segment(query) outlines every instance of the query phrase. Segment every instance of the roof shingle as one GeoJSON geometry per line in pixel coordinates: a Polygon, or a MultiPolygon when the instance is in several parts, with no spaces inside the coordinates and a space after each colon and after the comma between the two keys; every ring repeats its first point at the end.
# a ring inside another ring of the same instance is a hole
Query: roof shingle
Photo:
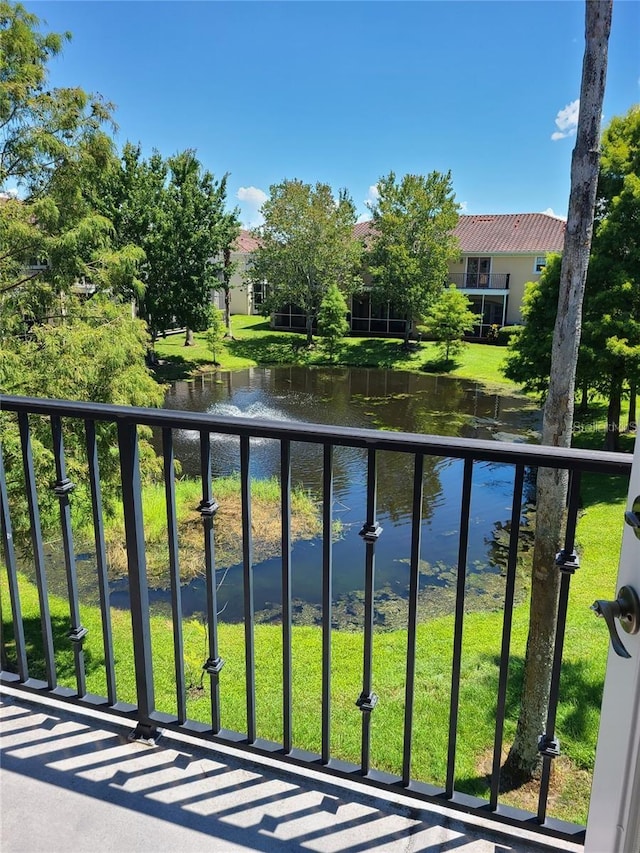
{"type": "MultiPolygon", "coordinates": [[[[458,239],[461,252],[467,254],[525,253],[536,254],[544,254],[550,252],[559,252],[563,251],[566,221],[542,213],[527,214],[461,215],[454,232],[458,239]]],[[[249,231],[242,230],[235,244],[235,251],[250,253],[258,248],[259,244],[249,231]]],[[[365,221],[355,224],[353,231],[355,237],[366,242],[373,235],[372,221],[365,221]]]]}
{"type": "Polygon", "coordinates": [[[530,214],[485,215],[465,215],[460,217],[454,232],[458,238],[461,251],[466,254],[481,253],[485,254],[502,253],[534,253],[559,252],[563,250],[566,225],[564,221],[547,214],[534,213],[530,214]]]}
{"type": "Polygon", "coordinates": [[[243,229],[240,232],[233,245],[233,251],[241,253],[250,253],[258,249],[260,244],[255,238],[250,231],[243,229]]]}

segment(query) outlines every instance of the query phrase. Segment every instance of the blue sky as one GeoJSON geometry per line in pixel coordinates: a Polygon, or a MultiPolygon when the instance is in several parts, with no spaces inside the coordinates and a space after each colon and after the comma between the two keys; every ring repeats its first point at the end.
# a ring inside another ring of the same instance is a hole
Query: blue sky
{"type": "MultiPolygon", "coordinates": [[[[116,105],[117,142],[140,142],[146,154],[156,147],[165,157],[187,147],[196,149],[200,161],[217,176],[229,172],[229,205],[238,204],[244,224],[257,223],[257,208],[272,184],[289,177],[348,188],[362,216],[380,176],[392,170],[399,174],[451,170],[456,197],[466,213],[553,212],[565,216],[568,202],[570,162],[584,43],[584,3],[579,0],[519,2],[183,2],[27,2],[23,5],[46,21],[48,30],[72,32],[73,38],[50,68],[52,85],[76,85],[101,94],[116,105]]],[[[640,4],[632,0],[615,0],[604,113],[605,123],[640,100],[640,4]]]]}

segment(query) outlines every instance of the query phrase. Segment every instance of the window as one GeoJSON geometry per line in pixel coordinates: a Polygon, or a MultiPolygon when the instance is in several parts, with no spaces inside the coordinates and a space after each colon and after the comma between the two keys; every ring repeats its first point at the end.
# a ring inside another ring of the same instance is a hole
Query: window
{"type": "Polygon", "coordinates": [[[536,256],[534,264],[534,273],[539,274],[543,271],[546,265],[546,255],[544,256],[536,256]]]}
{"type": "Polygon", "coordinates": [[[467,271],[465,285],[466,288],[488,287],[490,284],[491,257],[469,257],[467,260],[467,271]]]}
{"type": "Polygon", "coordinates": [[[266,281],[260,282],[255,282],[253,286],[253,295],[254,307],[257,311],[261,307],[265,300],[266,294],[266,281]]]}

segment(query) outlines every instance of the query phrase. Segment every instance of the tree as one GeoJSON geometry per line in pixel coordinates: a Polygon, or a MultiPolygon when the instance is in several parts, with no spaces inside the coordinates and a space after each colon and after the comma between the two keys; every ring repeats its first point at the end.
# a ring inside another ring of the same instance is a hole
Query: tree
{"type": "Polygon", "coordinates": [[[132,241],[144,250],[145,258],[139,273],[145,288],[138,300],[139,313],[147,322],[153,341],[174,322],[187,328],[187,344],[192,342],[192,330],[205,330],[208,324],[212,290],[219,287],[224,253],[240,231],[236,211],[226,212],[226,175],[219,180],[201,166],[193,151],[187,150],[165,160],[155,151],[148,160],[142,159],[140,147],[127,143],[123,149],[120,168],[106,179],[105,211],[113,220],[119,246],[132,241]]]}
{"type": "Polygon", "coordinates": [[[422,319],[440,293],[448,271],[448,262],[458,256],[459,251],[453,231],[457,223],[459,205],[455,202],[450,173],[444,174],[435,171],[426,176],[407,174],[399,183],[393,171],[378,182],[379,197],[372,208],[372,229],[374,234],[368,265],[373,287],[372,296],[378,304],[391,303],[395,309],[406,314],[405,345],[408,341],[413,323],[422,319]]]}
{"type": "Polygon", "coordinates": [[[3,190],[10,180],[15,187],[31,197],[40,197],[46,194],[52,177],[61,165],[75,159],[81,141],[94,135],[111,116],[111,107],[98,96],[88,94],[78,87],[47,89],[47,63],[60,53],[63,43],[70,39],[70,34],[39,33],[39,18],[27,12],[21,4],[14,4],[1,0],[0,6],[0,186],[3,190]]]}
{"type": "MultiPolygon", "coordinates": [[[[224,295],[224,318],[226,334],[229,338],[232,338],[231,321],[231,279],[236,265],[231,262],[231,244],[228,242],[223,251],[223,260],[221,276],[220,275],[218,289],[223,291],[224,295]]],[[[234,236],[237,236],[238,230],[234,236]]]]}
{"type": "Polygon", "coordinates": [[[112,141],[103,128],[110,120],[110,105],[78,88],[47,89],[47,65],[70,35],[40,34],[38,18],[26,12],[23,6],[0,2],[0,233],[0,334],[16,333],[45,316],[56,300],[78,281],[86,278],[98,287],[103,286],[117,291],[123,283],[133,281],[140,254],[133,246],[124,246],[116,253],[111,241],[112,226],[109,220],[97,212],[94,205],[96,180],[114,157],[112,141]],[[28,264],[33,259],[47,263],[28,264]]]}
{"type": "MultiPolygon", "coordinates": [[[[561,268],[560,292],[553,340],[549,389],[544,409],[542,443],[564,448],[570,446],[572,433],[576,368],[581,327],[581,313],[592,235],[599,161],[599,135],[606,74],[608,42],[611,24],[612,0],[589,0],[586,4],[585,44],[580,95],[580,111],[571,170],[571,184],[566,236],[561,268]]],[[[567,472],[541,468],[537,477],[536,529],[533,560],[529,627],[520,711],[515,738],[504,766],[505,775],[515,785],[530,778],[538,771],[540,763],[538,740],[546,731],[559,596],[560,578],[556,556],[562,547],[562,521],[564,517],[568,479],[567,472]]]]}
{"type": "MultiPolygon", "coordinates": [[[[605,449],[618,450],[621,400],[628,383],[630,396],[634,397],[640,362],[640,241],[637,224],[640,219],[640,108],[634,107],[626,116],[614,118],[603,134],[594,230],[583,310],[583,324],[577,371],[577,383],[583,388],[583,403],[589,388],[608,398],[607,428],[605,432],[605,449]]],[[[523,307],[526,325],[512,343],[505,372],[507,376],[544,396],[549,384],[552,332],[557,307],[560,279],[560,260],[551,258],[539,283],[527,285],[523,307]]]]}
{"type": "Polygon", "coordinates": [[[332,284],[348,297],[360,284],[360,266],[362,247],[352,234],[356,219],[355,206],[345,190],[341,190],[336,200],[328,184],[317,183],[315,187],[296,180],[286,180],[270,188],[270,197],[261,208],[265,223],[256,233],[261,245],[253,256],[253,263],[248,276],[249,280],[256,284],[268,283],[267,298],[264,303],[265,312],[277,310],[285,304],[292,303],[299,307],[306,319],[307,342],[311,344],[313,324],[317,319],[321,304],[332,284]]]}
{"type": "Polygon", "coordinates": [[[206,338],[208,346],[212,353],[214,364],[218,365],[217,354],[221,346],[225,336],[226,331],[223,312],[220,309],[212,308],[210,314],[209,326],[206,333],[206,338]]]}
{"type": "Polygon", "coordinates": [[[349,324],[347,320],[348,307],[344,297],[337,285],[331,284],[321,304],[318,314],[318,331],[323,339],[323,346],[329,356],[329,360],[333,361],[339,349],[342,340],[349,330],[349,324]]]}
{"type": "Polygon", "coordinates": [[[429,310],[425,320],[424,327],[428,335],[434,338],[438,343],[438,348],[447,363],[451,356],[457,355],[465,345],[462,339],[465,333],[472,330],[476,322],[476,316],[470,309],[472,302],[452,284],[443,290],[441,294],[429,310]]]}
{"type": "Polygon", "coordinates": [[[581,353],[591,353],[594,363],[597,355],[597,369],[594,373],[594,387],[609,398],[605,449],[618,450],[621,401],[625,382],[635,389],[640,369],[640,108],[636,105],[624,116],[614,118],[603,133],[601,165],[599,175],[595,230],[586,292],[584,342],[581,353]]]}
{"type": "Polygon", "coordinates": [[[165,262],[164,282],[171,291],[172,308],[177,321],[187,327],[186,345],[192,345],[192,331],[206,329],[209,318],[211,291],[219,284],[220,260],[223,250],[234,238],[235,216],[224,212],[227,175],[217,182],[211,173],[203,170],[193,151],[187,150],[169,159],[170,176],[166,222],[170,231],[164,234],[165,262]]]}
{"type": "Polygon", "coordinates": [[[514,333],[509,343],[509,348],[503,371],[506,377],[523,386],[525,390],[537,393],[543,398],[548,388],[551,360],[553,333],[557,309],[560,281],[561,255],[549,255],[539,281],[526,283],[521,311],[525,325],[514,333]]]}
{"type": "MultiPolygon", "coordinates": [[[[125,405],[161,406],[165,393],[145,367],[147,336],[144,322],[133,320],[127,306],[114,304],[113,300],[98,295],[84,304],[70,296],[68,304],[68,321],[64,326],[45,323],[33,326],[27,339],[15,335],[0,346],[0,393],[31,396],[36,388],[39,396],[125,405]]],[[[15,538],[21,547],[29,542],[30,525],[24,486],[19,433],[12,415],[3,414],[0,418],[0,438],[7,476],[15,538]]],[[[59,507],[49,485],[56,480],[50,425],[46,418],[30,418],[30,425],[43,531],[59,535],[59,507]]],[[[73,502],[77,520],[83,525],[91,521],[91,508],[83,421],[70,418],[64,422],[65,456],[69,477],[76,485],[73,502]]],[[[121,489],[115,425],[97,422],[96,429],[104,510],[108,515],[115,509],[121,489]]],[[[150,442],[150,430],[142,430],[140,449],[143,476],[148,477],[161,475],[161,465],[150,442]]]]}

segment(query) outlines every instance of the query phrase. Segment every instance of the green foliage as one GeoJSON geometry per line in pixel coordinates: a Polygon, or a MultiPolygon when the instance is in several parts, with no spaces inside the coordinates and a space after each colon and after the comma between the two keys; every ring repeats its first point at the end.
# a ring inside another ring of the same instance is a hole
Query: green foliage
{"type": "Polygon", "coordinates": [[[336,355],[340,347],[341,342],[349,330],[349,324],[347,320],[348,307],[343,295],[336,285],[332,284],[329,288],[321,304],[318,316],[318,330],[323,339],[323,346],[329,357],[330,361],[334,361],[336,355]]]}
{"type": "MultiPolygon", "coordinates": [[[[609,449],[617,448],[621,400],[626,384],[636,385],[640,377],[640,228],[640,107],[633,107],[625,117],[615,117],[603,134],[596,217],[583,309],[583,322],[576,380],[577,385],[605,395],[609,400],[607,440],[609,449]]],[[[560,271],[560,258],[550,258],[539,282],[527,285],[522,312],[527,324],[512,340],[505,370],[506,377],[543,396],[548,387],[552,338],[558,302],[560,271]]]]}
{"type": "Polygon", "coordinates": [[[427,334],[438,342],[438,347],[445,361],[449,362],[451,357],[460,353],[465,345],[462,339],[465,333],[472,330],[477,320],[476,316],[470,309],[472,302],[453,284],[442,290],[441,294],[431,307],[425,319],[424,328],[427,334]]]}
{"type": "MultiPolygon", "coordinates": [[[[110,403],[123,405],[160,406],[164,396],[162,388],[153,379],[144,363],[147,346],[147,337],[143,322],[132,320],[128,309],[96,297],[83,306],[72,300],[67,303],[67,318],[64,325],[45,324],[33,326],[27,339],[12,337],[0,351],[0,393],[110,403]]],[[[25,496],[19,440],[15,418],[5,413],[0,420],[0,438],[3,450],[16,540],[22,545],[28,541],[29,525],[25,496]]],[[[57,479],[53,462],[50,426],[48,420],[34,417],[30,419],[35,469],[41,503],[40,507],[45,535],[58,525],[57,504],[48,486],[57,479]]],[[[89,494],[87,480],[84,428],[81,422],[64,419],[65,452],[69,478],[78,485],[74,494],[74,506],[79,517],[89,518],[90,513],[89,494]]],[[[120,489],[119,462],[114,425],[96,423],[96,429],[104,503],[107,513],[113,508],[120,489]]],[[[159,471],[159,463],[148,440],[149,430],[141,430],[140,458],[144,477],[154,477],[159,471]]]]}
{"type": "Polygon", "coordinates": [[[268,294],[262,309],[267,314],[289,303],[297,305],[306,316],[307,338],[311,342],[313,322],[317,319],[321,304],[331,285],[338,287],[343,294],[349,295],[361,284],[360,267],[362,247],[352,234],[356,219],[355,206],[345,190],[341,190],[336,200],[329,185],[318,183],[313,187],[300,181],[286,180],[270,188],[270,197],[262,207],[265,222],[256,235],[260,242],[260,248],[254,253],[248,279],[255,283],[268,282],[268,294]]]}
{"type": "Polygon", "coordinates": [[[52,177],[61,166],[74,161],[83,142],[91,138],[110,117],[111,107],[98,96],[88,94],[76,87],[47,89],[48,63],[60,53],[64,42],[70,40],[70,34],[40,33],[38,18],[25,10],[24,6],[3,1],[0,6],[0,190],[5,189],[8,181],[31,197],[40,197],[47,191],[52,177]]]}
{"type": "Polygon", "coordinates": [[[226,330],[223,312],[220,309],[212,308],[210,314],[209,326],[206,333],[206,340],[213,357],[214,364],[218,364],[218,355],[220,348],[225,336],[226,330]]]}
{"type": "Polygon", "coordinates": [[[561,256],[553,255],[547,258],[547,263],[538,282],[526,283],[521,313],[526,323],[511,338],[504,370],[506,376],[526,389],[543,395],[548,388],[551,359],[551,349],[558,302],[560,282],[561,256]]]}
{"type": "Polygon", "coordinates": [[[459,205],[455,202],[450,173],[442,174],[435,171],[426,176],[407,174],[399,183],[392,171],[378,182],[379,197],[372,209],[373,242],[369,254],[369,270],[372,279],[374,299],[380,304],[390,303],[407,317],[406,341],[411,330],[411,322],[425,316],[440,292],[448,270],[448,262],[458,256],[459,250],[453,232],[457,222],[459,205]]]}
{"type": "Polygon", "coordinates": [[[113,221],[118,245],[137,244],[145,252],[140,271],[141,287],[130,295],[137,297],[140,314],[147,322],[153,339],[173,323],[197,330],[204,330],[208,326],[211,290],[220,286],[223,257],[239,231],[236,211],[226,212],[226,175],[218,181],[200,165],[193,151],[186,150],[165,161],[157,151],[147,160],[142,158],[140,148],[126,143],[119,166],[105,176],[104,210],[113,221]]]}
{"type": "Polygon", "coordinates": [[[97,209],[98,186],[115,159],[113,143],[102,127],[110,121],[111,106],[78,88],[47,89],[48,65],[69,35],[40,34],[38,19],[19,6],[0,1],[0,191],[4,192],[0,205],[0,336],[27,331],[31,323],[42,321],[53,308],[60,294],[68,291],[74,283],[85,280],[116,293],[130,286],[143,253],[132,245],[113,247],[111,222],[97,209]],[[32,260],[46,262],[33,269],[32,260]]]}
{"type": "Polygon", "coordinates": [[[519,334],[523,327],[522,325],[508,325],[498,328],[496,331],[495,342],[500,346],[508,346],[514,335],[519,334]]]}
{"type": "Polygon", "coordinates": [[[624,117],[615,117],[603,134],[601,166],[598,189],[598,203],[585,301],[585,318],[580,358],[590,386],[609,398],[607,449],[617,449],[621,402],[625,382],[635,388],[640,377],[640,107],[635,105],[624,117]]]}

